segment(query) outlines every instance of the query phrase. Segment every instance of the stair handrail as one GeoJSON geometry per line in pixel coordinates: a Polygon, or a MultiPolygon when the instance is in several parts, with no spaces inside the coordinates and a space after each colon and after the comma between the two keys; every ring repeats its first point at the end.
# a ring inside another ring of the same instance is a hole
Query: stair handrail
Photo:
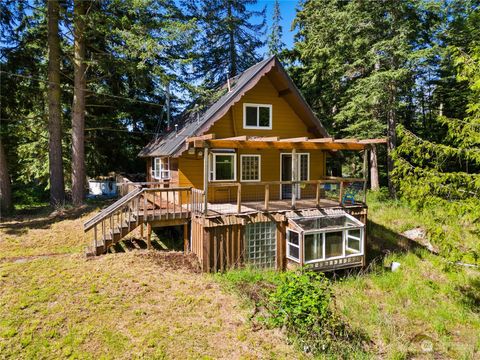
{"type": "Polygon", "coordinates": [[[93,228],[97,224],[109,216],[128,202],[134,198],[142,193],[146,188],[137,187],[136,189],[130,192],[106,208],[100,211],[100,212],[84,223],[84,232],[85,232],[93,228]]]}

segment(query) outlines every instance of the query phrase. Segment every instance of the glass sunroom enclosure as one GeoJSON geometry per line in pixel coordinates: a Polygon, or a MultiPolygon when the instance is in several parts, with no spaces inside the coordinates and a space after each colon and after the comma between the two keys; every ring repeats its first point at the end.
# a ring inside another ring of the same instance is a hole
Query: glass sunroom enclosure
{"type": "Polygon", "coordinates": [[[315,267],[320,267],[336,265],[340,267],[347,264],[351,267],[353,263],[363,264],[365,239],[365,225],[354,217],[346,213],[341,214],[311,217],[302,217],[289,219],[289,226],[287,230],[287,258],[292,261],[301,265],[309,264],[315,267]]]}

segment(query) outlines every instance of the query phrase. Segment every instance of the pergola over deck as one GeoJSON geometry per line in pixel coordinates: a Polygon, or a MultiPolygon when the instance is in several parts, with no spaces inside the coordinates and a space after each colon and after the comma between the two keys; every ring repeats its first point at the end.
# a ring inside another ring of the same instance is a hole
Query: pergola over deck
{"type": "Polygon", "coordinates": [[[328,150],[332,151],[341,150],[346,150],[361,151],[367,149],[374,144],[381,144],[386,143],[386,139],[382,138],[374,139],[366,139],[360,140],[351,138],[351,139],[318,138],[312,139],[305,137],[290,138],[266,137],[241,136],[218,139],[215,138],[215,134],[208,134],[202,136],[187,138],[187,149],[191,147],[198,148],[208,148],[212,149],[216,148],[253,149],[269,149],[292,150],[328,150]]]}
{"type": "MultiPolygon", "coordinates": [[[[385,138],[369,139],[346,139],[320,138],[310,139],[306,137],[288,138],[241,136],[217,139],[215,138],[215,134],[207,134],[202,136],[192,137],[186,139],[186,146],[187,150],[198,149],[202,149],[204,158],[204,209],[206,214],[208,203],[208,189],[210,182],[208,176],[208,161],[209,151],[213,149],[266,149],[291,150],[292,156],[292,180],[287,182],[277,181],[272,183],[281,183],[298,184],[302,183],[299,179],[297,172],[298,167],[296,154],[297,150],[343,151],[364,151],[363,172],[363,178],[357,179],[340,179],[341,189],[344,181],[362,181],[365,193],[368,169],[367,168],[368,163],[367,150],[372,146],[376,144],[383,144],[387,142],[385,138]]],[[[241,182],[217,183],[214,186],[232,186],[232,184],[238,187],[237,205],[240,213],[241,205],[241,182]]],[[[319,186],[323,183],[332,181],[335,178],[326,178],[307,182],[317,184],[317,205],[319,196],[319,186]]],[[[265,184],[265,210],[268,210],[268,183],[256,182],[255,184],[265,184]]],[[[292,191],[291,208],[295,210],[296,204],[296,196],[295,191],[292,191]]],[[[340,202],[341,200],[341,190],[340,191],[340,202]]],[[[243,184],[248,184],[248,182],[243,182],[243,184]]]]}

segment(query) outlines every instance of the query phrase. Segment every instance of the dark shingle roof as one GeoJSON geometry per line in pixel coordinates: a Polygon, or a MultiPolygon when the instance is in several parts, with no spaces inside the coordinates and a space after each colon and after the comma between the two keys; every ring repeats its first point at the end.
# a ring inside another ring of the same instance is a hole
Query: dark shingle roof
{"type": "Polygon", "coordinates": [[[229,103],[256,74],[262,70],[265,65],[271,61],[273,56],[256,64],[239,75],[231,91],[226,93],[202,114],[191,113],[184,117],[183,121],[178,126],[177,132],[174,129],[160,138],[152,140],[148,145],[143,148],[139,154],[140,157],[159,156],[168,156],[176,154],[181,148],[185,144],[185,140],[189,137],[197,135],[202,126],[210,120],[217,112],[229,103]]]}
{"type": "MultiPolygon", "coordinates": [[[[175,127],[168,133],[157,139],[152,140],[148,145],[143,148],[139,154],[140,157],[173,156],[179,155],[185,148],[185,142],[188,137],[197,136],[202,134],[204,130],[212,120],[217,120],[218,114],[222,114],[227,109],[242,96],[245,91],[249,89],[250,82],[258,75],[274,66],[276,58],[272,56],[258,63],[246,70],[236,78],[230,92],[227,92],[201,114],[193,112],[186,112],[180,116],[177,124],[179,128],[175,132],[175,127]]],[[[323,127],[317,118],[319,127],[323,130],[323,127]]],[[[295,87],[295,90],[301,95],[295,87]]]]}

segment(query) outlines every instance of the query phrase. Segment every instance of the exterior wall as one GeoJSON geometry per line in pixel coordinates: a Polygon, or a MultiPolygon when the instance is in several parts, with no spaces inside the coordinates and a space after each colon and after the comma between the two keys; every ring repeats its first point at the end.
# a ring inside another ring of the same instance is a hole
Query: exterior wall
{"type": "MultiPolygon", "coordinates": [[[[288,221],[281,220],[280,217],[266,215],[261,213],[257,213],[246,217],[233,217],[228,221],[231,225],[209,226],[216,221],[206,222],[204,218],[192,218],[191,247],[191,251],[197,255],[201,266],[204,272],[212,272],[223,271],[233,268],[237,268],[245,265],[245,224],[253,222],[273,221],[277,224],[276,242],[277,240],[276,257],[276,270],[282,270],[296,268],[299,264],[286,259],[286,230],[288,225],[288,221]]],[[[366,253],[367,233],[365,228],[364,255],[345,259],[327,260],[319,263],[314,267],[316,270],[327,271],[343,268],[365,266],[366,253]]],[[[345,208],[344,210],[361,221],[366,225],[367,217],[367,209],[363,207],[356,208],[345,208]]]]}
{"type": "MultiPolygon", "coordinates": [[[[223,138],[243,135],[254,136],[277,136],[281,138],[304,137],[316,137],[313,133],[309,132],[306,125],[295,113],[284,99],[278,96],[278,91],[266,76],[259,81],[257,85],[243,96],[241,100],[232,107],[229,112],[216,122],[206,133],[215,133],[216,138],[223,138]],[[248,129],[243,129],[243,103],[272,104],[272,130],[248,129]]],[[[237,181],[240,181],[240,154],[261,154],[261,181],[280,181],[280,153],[287,152],[274,149],[264,150],[252,150],[238,149],[237,154],[237,181]]],[[[203,189],[203,156],[184,153],[178,158],[179,177],[179,186],[192,186],[199,189],[203,189]]],[[[322,151],[313,151],[298,151],[310,153],[310,181],[325,176],[326,153],[322,151]]],[[[209,188],[209,201],[221,202],[228,201],[236,201],[237,190],[234,186],[230,188],[209,188]]],[[[264,193],[264,186],[245,186],[242,190],[242,201],[263,199],[264,193]]],[[[280,191],[279,186],[270,188],[270,197],[273,201],[279,198],[280,191]]]]}
{"type": "MultiPolygon", "coordinates": [[[[289,153],[278,149],[258,150],[253,150],[239,149],[237,153],[237,182],[241,182],[241,162],[240,155],[245,154],[257,154],[261,155],[261,181],[268,182],[281,180],[281,167],[280,163],[281,159],[281,153],[289,153]]],[[[203,189],[203,169],[204,163],[202,157],[198,158],[191,155],[182,155],[179,159],[179,186],[192,186],[199,189],[203,189]]],[[[324,151],[305,150],[300,153],[310,153],[310,159],[309,180],[316,180],[326,175],[325,164],[326,155],[324,151]]],[[[236,201],[237,191],[237,187],[227,187],[221,188],[209,187],[209,201],[214,202],[221,202],[236,201]]],[[[242,201],[260,201],[264,199],[264,185],[247,185],[242,188],[242,201]]],[[[276,185],[270,187],[270,200],[278,200],[280,196],[280,186],[276,185]]],[[[305,189],[304,194],[315,195],[314,189],[305,189]]]]}
{"type": "MultiPolygon", "coordinates": [[[[224,271],[233,268],[237,268],[245,265],[245,224],[240,223],[224,226],[208,227],[204,227],[201,218],[192,218],[191,251],[196,254],[198,258],[203,271],[210,272],[224,271]]],[[[276,269],[281,270],[285,269],[286,263],[286,222],[280,221],[276,223],[276,269]]],[[[249,220],[254,221],[270,221],[272,220],[261,216],[254,216],[249,220]]]]}
{"type": "Polygon", "coordinates": [[[257,84],[242,97],[240,101],[232,106],[229,112],[220,119],[214,123],[207,133],[214,133],[216,138],[220,138],[244,135],[251,136],[277,136],[281,138],[302,137],[315,137],[314,134],[308,131],[307,126],[297,115],[283,97],[278,96],[278,91],[265,75],[257,84]],[[272,105],[272,130],[254,129],[243,129],[243,103],[268,104],[272,105]]]}
{"type": "Polygon", "coordinates": [[[179,162],[177,158],[170,158],[170,175],[171,177],[169,181],[154,179],[152,175],[153,167],[154,157],[149,157],[147,158],[146,159],[146,181],[149,182],[161,182],[170,184],[170,186],[180,186],[179,183],[179,174],[178,167],[179,162]]]}

